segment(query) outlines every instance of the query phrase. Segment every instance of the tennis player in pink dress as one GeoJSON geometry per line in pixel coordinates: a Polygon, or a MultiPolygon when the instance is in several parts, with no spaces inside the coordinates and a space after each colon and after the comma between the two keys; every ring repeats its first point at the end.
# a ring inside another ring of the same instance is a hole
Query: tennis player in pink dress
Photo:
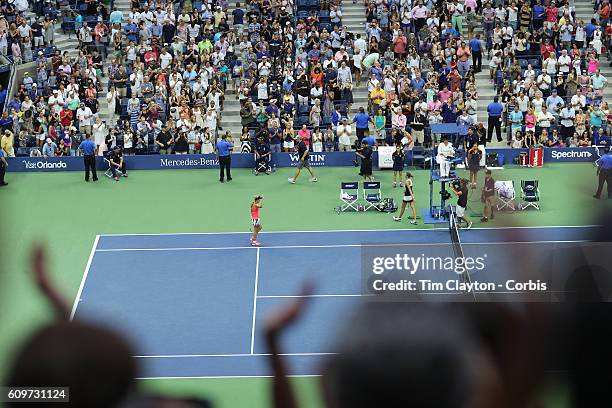
{"type": "Polygon", "coordinates": [[[263,196],[259,195],[254,197],[254,199],[251,204],[250,208],[251,212],[251,217],[253,229],[253,233],[251,239],[251,246],[260,246],[260,242],[257,240],[257,236],[259,232],[260,232],[262,228],[260,218],[259,211],[263,206],[263,196]]]}

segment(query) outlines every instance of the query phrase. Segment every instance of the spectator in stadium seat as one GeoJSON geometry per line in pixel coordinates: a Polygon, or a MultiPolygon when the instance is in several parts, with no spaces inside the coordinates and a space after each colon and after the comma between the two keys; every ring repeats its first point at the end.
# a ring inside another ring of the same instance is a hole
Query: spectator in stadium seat
{"type": "Polygon", "coordinates": [[[560,116],[560,136],[562,141],[570,137],[574,133],[575,127],[575,123],[574,123],[576,115],[574,108],[570,105],[571,106],[565,105],[561,111],[560,116]]]}
{"type": "Polygon", "coordinates": [[[48,157],[53,157],[56,155],[57,145],[51,138],[47,138],[45,144],[43,145],[42,152],[43,157],[47,158],[48,157]]]}
{"type": "Polygon", "coordinates": [[[338,139],[339,151],[348,151],[351,149],[352,139],[352,130],[351,125],[347,122],[347,118],[342,118],[341,124],[337,126],[336,132],[338,139]]]}
{"type": "Polygon", "coordinates": [[[4,131],[0,141],[0,147],[3,152],[4,150],[4,157],[15,157],[14,147],[15,143],[14,133],[8,129],[4,131]]]}
{"type": "Polygon", "coordinates": [[[77,123],[80,131],[88,135],[92,134],[93,113],[91,109],[83,103],[81,103],[76,113],[77,123]]]}
{"type": "Polygon", "coordinates": [[[172,154],[172,149],[173,139],[169,129],[167,125],[164,125],[160,133],[156,136],[155,141],[156,144],[159,148],[159,154],[172,154]]]}

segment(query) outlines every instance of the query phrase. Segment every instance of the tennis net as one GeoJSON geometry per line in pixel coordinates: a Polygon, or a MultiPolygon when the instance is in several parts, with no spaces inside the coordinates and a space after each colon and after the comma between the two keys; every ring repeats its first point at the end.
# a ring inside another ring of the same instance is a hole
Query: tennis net
{"type": "MultiPolygon", "coordinates": [[[[449,206],[449,231],[451,236],[451,240],[453,252],[456,259],[465,259],[465,256],[461,242],[459,234],[458,219],[457,215],[453,206],[449,206]]],[[[472,283],[471,278],[468,270],[466,269],[464,273],[461,274],[461,279],[467,283],[472,283]]],[[[474,292],[472,292],[475,301],[476,300],[474,292]]]]}

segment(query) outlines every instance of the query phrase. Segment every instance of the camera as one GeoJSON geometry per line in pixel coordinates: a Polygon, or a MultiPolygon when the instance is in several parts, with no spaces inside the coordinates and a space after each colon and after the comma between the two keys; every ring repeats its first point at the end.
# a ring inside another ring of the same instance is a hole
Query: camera
{"type": "Polygon", "coordinates": [[[456,190],[460,190],[463,184],[463,183],[462,179],[458,178],[456,178],[451,181],[451,183],[452,187],[456,190]]]}

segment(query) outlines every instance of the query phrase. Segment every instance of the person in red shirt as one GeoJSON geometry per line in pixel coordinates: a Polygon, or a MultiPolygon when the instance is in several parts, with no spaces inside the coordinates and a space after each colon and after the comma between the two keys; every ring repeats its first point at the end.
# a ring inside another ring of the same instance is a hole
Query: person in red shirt
{"type": "Polygon", "coordinates": [[[461,74],[462,75],[466,75],[469,70],[470,66],[470,61],[471,53],[469,48],[465,42],[461,42],[461,46],[457,50],[457,58],[459,59],[458,64],[458,68],[461,74]]]}
{"type": "Polygon", "coordinates": [[[152,47],[148,46],[147,51],[144,55],[144,59],[147,66],[156,66],[158,62],[158,54],[154,51],[152,47]]]}
{"type": "Polygon", "coordinates": [[[550,6],[546,8],[547,21],[549,28],[553,28],[551,27],[557,22],[558,14],[558,10],[554,5],[550,5],[550,6]]]}
{"type": "Polygon", "coordinates": [[[451,92],[456,92],[454,91],[460,90],[461,84],[461,76],[458,71],[457,69],[453,69],[448,75],[448,82],[449,80],[450,88],[451,92]]]}
{"type": "Polygon", "coordinates": [[[60,120],[62,127],[67,128],[71,126],[73,122],[73,113],[69,108],[67,104],[65,104],[61,112],[60,113],[60,120]]]}
{"type": "Polygon", "coordinates": [[[545,60],[549,58],[550,54],[554,52],[554,48],[550,42],[551,41],[547,39],[545,43],[543,43],[541,47],[541,51],[542,59],[545,60]]]}
{"type": "Polygon", "coordinates": [[[608,23],[610,16],[610,6],[608,1],[604,0],[600,6],[598,10],[599,17],[600,19],[600,24],[605,27],[608,23]]]}
{"type": "Polygon", "coordinates": [[[303,140],[307,147],[309,147],[310,141],[310,129],[309,131],[306,124],[303,124],[301,129],[298,132],[298,136],[303,140]]]}
{"type": "Polygon", "coordinates": [[[404,59],[406,55],[407,38],[402,30],[399,35],[394,42],[394,48],[395,58],[398,59],[404,59]]]}
{"type": "Polygon", "coordinates": [[[311,83],[314,87],[314,85],[318,85],[323,86],[324,75],[320,67],[318,66],[314,68],[314,69],[310,76],[311,76],[311,83]]]}

